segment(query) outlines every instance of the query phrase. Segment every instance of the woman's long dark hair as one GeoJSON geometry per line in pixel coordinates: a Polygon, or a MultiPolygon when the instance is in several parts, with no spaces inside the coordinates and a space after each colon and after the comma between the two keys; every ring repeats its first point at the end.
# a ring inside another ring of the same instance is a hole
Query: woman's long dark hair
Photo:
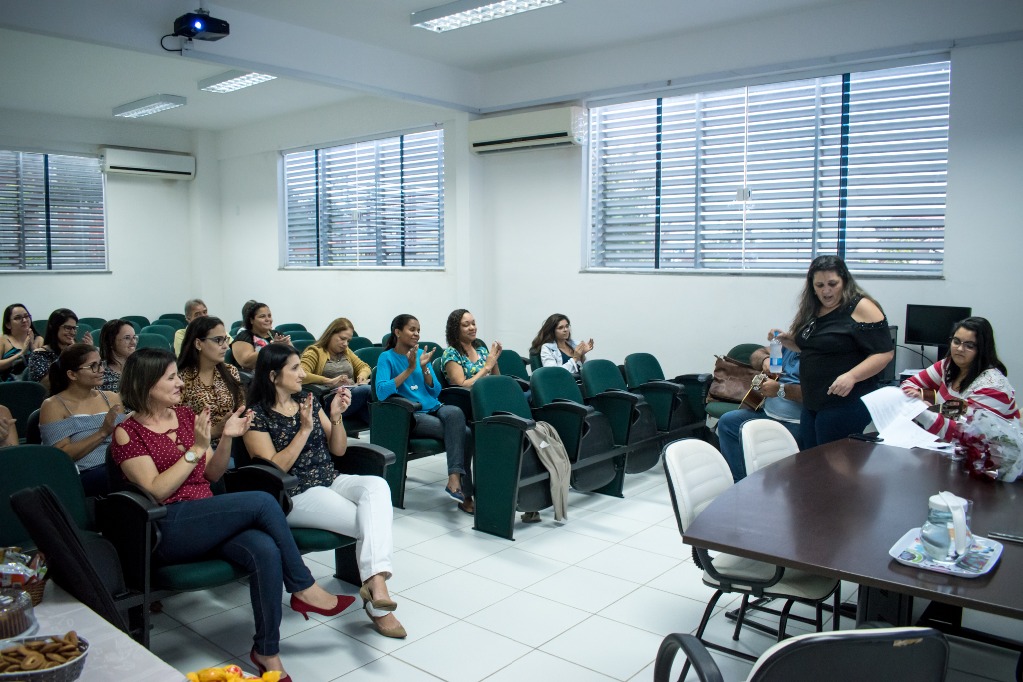
{"type": "Polygon", "coordinates": [[[248,387],[248,406],[254,406],[259,405],[268,411],[272,409],[276,401],[276,388],[271,373],[279,373],[286,364],[291,356],[299,356],[298,351],[291,346],[280,343],[272,343],[261,349],[257,357],[253,378],[248,387]]]}
{"type": "Polygon", "coordinates": [[[69,309],[64,308],[54,310],[49,316],[44,336],[44,345],[56,353],[60,352],[58,336],[61,327],[69,320],[74,320],[77,325],[78,320],[78,316],[69,309]]]}
{"type": "MultiPolygon", "coordinates": [[[[200,354],[195,342],[206,338],[213,329],[224,324],[220,318],[209,316],[204,316],[195,319],[187,325],[178,360],[179,373],[194,368],[197,372],[200,364],[200,354]]],[[[244,401],[242,386],[232,375],[225,362],[221,361],[214,367],[231,392],[234,409],[238,408],[244,401]]]]}
{"type": "Polygon", "coordinates": [[[50,395],[52,396],[64,391],[69,387],[71,382],[67,374],[68,371],[79,371],[84,358],[97,350],[92,345],[76,343],[69,346],[60,353],[58,360],[52,363],[48,371],[50,389],[50,395]]]}
{"type": "Polygon", "coordinates": [[[10,334],[12,330],[12,322],[13,310],[18,307],[23,308],[31,320],[31,314],[23,304],[17,303],[13,303],[6,307],[3,314],[2,324],[3,334],[10,334]]]}
{"type": "Polygon", "coordinates": [[[168,367],[175,364],[175,359],[171,351],[160,348],[142,348],[133,353],[126,361],[121,376],[120,393],[126,409],[147,414],[151,412],[150,391],[164,375],[168,367]]]}
{"type": "Polygon", "coordinates": [[[555,330],[562,320],[566,321],[570,326],[571,323],[568,317],[562,314],[552,314],[545,320],[536,336],[532,342],[529,351],[530,355],[538,355],[542,345],[555,341],[555,330]]]}
{"type": "Polygon", "coordinates": [[[803,291],[800,296],[799,306],[789,331],[793,335],[817,315],[820,303],[815,292],[813,280],[815,275],[819,272],[835,272],[843,282],[842,299],[838,308],[843,307],[858,297],[864,297],[873,302],[883,312],[881,305],[864,291],[857,283],[842,258],[836,255],[822,255],[813,260],[807,272],[803,291]]]}
{"type": "Polygon", "coordinates": [[[401,330],[411,322],[414,320],[418,321],[418,318],[410,314],[401,314],[392,319],[390,326],[391,334],[387,341],[384,350],[389,350],[395,348],[397,336],[394,330],[401,330]]]}
{"type": "Polygon", "coordinates": [[[114,362],[114,353],[116,340],[122,327],[127,326],[132,330],[131,334],[135,334],[134,328],[130,321],[122,319],[115,319],[107,322],[103,325],[99,333],[100,351],[101,359],[108,363],[114,362]]]}
{"type": "Polygon", "coordinates": [[[257,313],[261,308],[265,307],[270,308],[267,304],[253,300],[249,300],[242,309],[243,327],[247,330],[251,332],[254,319],[257,313]]]}
{"type": "MultiPolygon", "coordinates": [[[[470,312],[466,309],[456,309],[449,314],[446,322],[445,335],[448,346],[456,349],[458,353],[464,355],[465,351],[460,341],[460,330],[461,320],[464,315],[470,312]]],[[[478,338],[473,341],[473,346],[477,348],[485,346],[483,341],[478,338]]]]}
{"type": "MultiPolygon", "coordinates": [[[[1007,377],[1008,373],[1006,367],[999,359],[997,355],[993,329],[990,323],[986,318],[973,316],[963,319],[953,325],[952,336],[960,329],[965,329],[975,334],[976,354],[960,385],[960,390],[966,389],[980,374],[988,369],[997,369],[1007,377]]],[[[957,365],[951,361],[951,344],[950,346],[944,379],[946,385],[951,385],[959,371],[957,365]]]]}

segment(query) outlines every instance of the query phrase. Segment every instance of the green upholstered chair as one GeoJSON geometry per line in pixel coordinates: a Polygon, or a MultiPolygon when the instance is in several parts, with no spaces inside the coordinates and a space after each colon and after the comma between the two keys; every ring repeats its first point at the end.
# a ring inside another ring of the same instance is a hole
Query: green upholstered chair
{"type": "MultiPolygon", "coordinates": [[[[81,317],[79,320],[79,324],[84,324],[89,325],[91,329],[96,330],[101,329],[107,320],[96,317],[81,317]]],[[[98,342],[98,338],[95,340],[98,342]]]]}
{"type": "Polygon", "coordinates": [[[173,344],[176,328],[168,325],[160,324],[152,324],[142,328],[141,333],[146,334],[157,334],[163,337],[172,347],[173,344]]]}
{"type": "Polygon", "coordinates": [[[120,317],[120,319],[123,319],[138,325],[139,329],[146,326],[150,326],[151,322],[147,317],[139,315],[125,315],[120,317]]]}
{"type": "Polygon", "coordinates": [[[162,324],[166,323],[159,320],[173,320],[181,324],[183,326],[175,328],[184,328],[187,324],[187,317],[182,313],[165,313],[160,315],[155,323],[162,324]]]}
{"type": "Polygon", "coordinates": [[[29,534],[15,514],[10,504],[10,495],[19,489],[45,484],[50,486],[62,499],[72,519],[81,528],[92,528],[94,521],[91,506],[87,501],[74,463],[68,455],[58,448],[41,445],[21,445],[0,449],[0,470],[3,474],[0,478],[0,546],[34,547],[29,534]]]}
{"type": "Polygon", "coordinates": [[[626,459],[626,473],[638,473],[654,467],[660,459],[660,449],[663,443],[653,411],[642,395],[627,391],[625,381],[617,366],[611,361],[604,359],[593,359],[584,363],[581,370],[582,392],[586,403],[607,416],[610,421],[615,444],[621,446],[628,446],[628,455],[626,459]]]}
{"type": "Polygon", "coordinates": [[[370,347],[374,345],[370,338],[359,336],[353,336],[348,345],[349,349],[355,352],[363,348],[370,347]]]}
{"type": "Polygon", "coordinates": [[[515,510],[529,512],[551,507],[550,476],[525,434],[535,423],[532,419],[530,407],[521,388],[512,377],[498,376],[486,376],[474,384],[471,391],[472,410],[477,417],[474,427],[476,451],[487,454],[476,459],[474,470],[476,511],[474,529],[508,539],[513,539],[515,510]]]}
{"type": "Polygon", "coordinates": [[[275,325],[275,328],[280,332],[286,334],[293,331],[308,331],[304,324],[298,323],[282,323],[284,324],[275,325]]]}
{"type": "Polygon", "coordinates": [[[297,341],[309,341],[311,343],[315,342],[316,338],[313,334],[307,331],[295,329],[282,332],[284,334],[290,336],[293,344],[297,341]]]}
{"type": "Polygon", "coordinates": [[[41,337],[45,336],[46,329],[48,322],[48,318],[44,318],[40,319],[33,319],[32,324],[33,329],[36,335],[41,337]]]}
{"type": "Polygon", "coordinates": [[[529,373],[524,360],[516,351],[509,349],[503,349],[498,359],[497,366],[501,376],[509,376],[517,379],[520,385],[523,390],[528,390],[529,373]]]}
{"type": "Polygon", "coordinates": [[[625,449],[615,445],[612,427],[607,416],[584,404],[583,398],[578,386],[571,374],[560,367],[542,367],[531,374],[530,381],[534,420],[550,423],[562,439],[572,464],[571,484],[576,490],[597,492],[622,497],[626,462],[625,449]]]}
{"type": "Polygon", "coordinates": [[[306,348],[316,342],[315,340],[310,338],[300,338],[298,339],[292,338],[292,345],[298,352],[300,355],[306,348]]]}
{"type": "Polygon", "coordinates": [[[536,354],[530,354],[528,357],[531,371],[535,371],[543,366],[540,355],[536,354]]]}
{"type": "Polygon", "coordinates": [[[99,333],[98,329],[95,329],[90,325],[83,323],[80,319],[77,325],[78,328],[75,335],[76,342],[82,343],[86,334],[92,333],[93,338],[92,340],[94,345],[98,346],[99,342],[99,333]]]}
{"type": "Polygon", "coordinates": [[[24,440],[27,430],[29,417],[32,413],[40,408],[48,393],[47,388],[38,382],[24,381],[0,382],[0,405],[6,406],[11,412],[16,421],[16,427],[20,438],[24,440]]]}
{"type": "Polygon", "coordinates": [[[368,346],[354,351],[357,357],[364,362],[366,362],[371,368],[375,368],[380,355],[383,351],[383,348],[379,346],[368,346]]]}
{"type": "Polygon", "coordinates": [[[172,341],[168,341],[166,337],[160,334],[155,333],[141,332],[138,336],[137,348],[160,348],[173,352],[172,341]]]}
{"type": "Polygon", "coordinates": [[[666,381],[659,362],[653,355],[646,353],[633,353],[625,357],[625,377],[629,390],[644,396],[654,412],[658,430],[665,434],[667,441],[689,436],[700,436],[705,426],[705,410],[706,388],[697,376],[687,379],[679,377],[672,381],[666,381]]]}

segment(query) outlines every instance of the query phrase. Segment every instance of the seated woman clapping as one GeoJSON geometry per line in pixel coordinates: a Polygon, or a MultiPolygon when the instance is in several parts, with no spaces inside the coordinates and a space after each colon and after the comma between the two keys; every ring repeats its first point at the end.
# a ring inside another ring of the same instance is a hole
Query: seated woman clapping
{"type": "Polygon", "coordinates": [[[41,346],[43,342],[42,338],[36,336],[32,324],[32,317],[23,304],[15,303],[6,307],[3,314],[3,334],[0,338],[0,381],[6,381],[25,371],[27,364],[27,359],[33,351],[41,346]]]}
{"type": "MultiPolygon", "coordinates": [[[[987,410],[1004,419],[1015,419],[1019,416],[1013,387],[1008,383],[1006,367],[997,356],[992,325],[983,317],[970,317],[957,322],[953,328],[948,355],[916,375],[902,382],[902,390],[908,395],[936,405],[953,401],[965,401],[967,413],[977,410],[987,410]]],[[[960,424],[941,413],[925,410],[913,420],[930,432],[947,441],[954,440],[959,434],[960,424]]]]}
{"type": "Polygon", "coordinates": [[[271,343],[281,343],[290,346],[291,342],[290,336],[281,334],[273,328],[273,319],[272,314],[267,304],[255,301],[249,301],[244,306],[242,312],[243,329],[240,329],[230,347],[235,361],[243,369],[252,370],[255,366],[259,351],[271,343]]]}
{"type": "MultiPolygon", "coordinates": [[[[162,539],[154,552],[163,563],[185,562],[217,556],[247,569],[256,630],[250,658],[259,670],[284,670],[279,655],[280,626],[282,609],[282,584],[291,594],[290,607],[307,617],[309,612],[332,616],[341,612],[355,601],[352,597],[332,595],[317,585],[303,561],[278,501],[263,492],[242,492],[213,496],[208,483],[218,480],[227,468],[233,438],[242,436],[248,429],[252,416],[239,407],[226,421],[217,450],[210,450],[210,418],[206,410],[197,415],[180,403],[182,385],[173,354],[163,349],[143,348],[128,358],[122,376],[121,389],[125,404],[136,412],[116,429],[111,453],[125,477],[167,507],[167,514],[156,522],[162,539]]],[[[280,682],[291,682],[286,675],[280,682]]]]}
{"type": "Polygon", "coordinates": [[[126,320],[116,319],[105,323],[100,331],[100,353],[104,363],[102,390],[117,392],[119,388],[121,373],[127,357],[134,353],[137,347],[138,337],[132,324],[126,320]]]}
{"type": "Polygon", "coordinates": [[[367,612],[379,632],[387,637],[404,638],[407,633],[391,612],[397,607],[388,594],[386,580],[392,575],[392,511],[389,487],[382,477],[339,474],[334,467],[330,456],[343,457],[347,448],[347,437],[341,420],[351,401],[348,389],[341,385],[331,401],[329,419],[311,393],[301,391],[305,373],[296,350],[282,344],[273,344],[260,352],[248,394],[253,413],[252,426],[243,438],[250,455],[268,460],[299,479],[298,488],[292,492],[293,508],[287,518],[289,526],[319,528],[356,538],[356,552],[363,584],[359,592],[367,612]]]}
{"type": "Polygon", "coordinates": [[[86,496],[97,496],[108,493],[108,480],[104,465],[107,446],[111,443],[111,435],[116,427],[125,417],[120,397],[116,393],[100,390],[103,376],[100,355],[90,344],[73,344],[64,350],[50,369],[50,397],[43,402],[40,411],[40,431],[43,444],[55,446],[66,452],[76,463],[86,496]]]}
{"type": "Polygon", "coordinates": [[[223,322],[218,318],[210,316],[195,317],[187,326],[178,360],[178,368],[184,385],[181,402],[198,414],[205,409],[209,409],[211,424],[211,446],[216,449],[227,418],[245,403],[239,370],[224,362],[229,339],[223,322]]]}
{"type": "Polygon", "coordinates": [[[500,374],[497,362],[502,350],[501,342],[492,343],[489,350],[484,342],[477,338],[477,326],[473,316],[467,309],[456,309],[449,315],[446,325],[446,339],[448,346],[442,354],[442,363],[445,376],[450,384],[470,388],[481,377],[500,374]]]}
{"type": "Polygon", "coordinates": [[[577,342],[571,338],[571,324],[567,316],[560,314],[553,314],[546,319],[532,343],[530,349],[530,355],[539,355],[543,367],[554,366],[562,367],[578,377],[585,359],[586,354],[593,349],[594,344],[593,339],[577,342]]]}
{"type": "MultiPolygon", "coordinates": [[[[332,321],[317,341],[306,348],[301,354],[301,362],[305,375],[302,385],[316,385],[334,389],[341,386],[348,386],[351,396],[351,404],[346,413],[368,423],[369,419],[369,411],[368,407],[372,392],[370,384],[371,368],[367,363],[361,360],[348,346],[354,334],[354,327],[348,319],[342,317],[332,321]]],[[[325,397],[324,406],[328,404],[325,397]]]]}
{"type": "MultiPolygon", "coordinates": [[[[68,309],[63,308],[53,311],[49,317],[42,344],[30,357],[28,363],[28,379],[48,385],[49,379],[48,374],[50,367],[57,359],[62,351],[75,343],[75,339],[78,328],[78,317],[74,312],[68,309]]],[[[84,334],[81,343],[93,346],[93,340],[91,332],[84,334]]]]}
{"type": "Polygon", "coordinates": [[[378,358],[375,388],[377,398],[382,401],[395,394],[420,405],[414,416],[415,422],[412,432],[416,436],[443,439],[447,458],[448,479],[445,492],[459,503],[458,509],[473,514],[471,464],[473,449],[473,441],[462,410],[455,406],[442,404],[438,398],[441,391],[440,381],[434,378],[430,362],[434,351],[425,352],[418,348],[420,333],[420,323],[413,315],[403,314],[392,319],[386,350],[378,358]]]}

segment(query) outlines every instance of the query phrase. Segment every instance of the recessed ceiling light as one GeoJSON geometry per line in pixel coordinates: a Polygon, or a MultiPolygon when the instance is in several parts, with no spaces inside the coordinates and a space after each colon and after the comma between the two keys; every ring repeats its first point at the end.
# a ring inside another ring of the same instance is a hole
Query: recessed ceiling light
{"type": "Polygon", "coordinates": [[[159,94],[115,107],[112,112],[115,117],[136,118],[150,115],[185,105],[187,101],[185,97],[173,95],[159,94]]]}
{"type": "Polygon", "coordinates": [[[201,80],[198,84],[200,90],[217,93],[227,93],[262,83],[276,78],[276,76],[260,73],[237,70],[232,70],[219,75],[201,80]]]}
{"type": "Polygon", "coordinates": [[[411,17],[411,25],[439,33],[550,6],[562,4],[564,0],[458,0],[458,1],[413,13],[411,17]]]}

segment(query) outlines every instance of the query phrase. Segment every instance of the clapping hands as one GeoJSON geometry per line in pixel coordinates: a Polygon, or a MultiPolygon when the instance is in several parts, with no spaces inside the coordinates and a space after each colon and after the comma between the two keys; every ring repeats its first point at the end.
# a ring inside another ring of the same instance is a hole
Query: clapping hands
{"type": "Polygon", "coordinates": [[[332,422],[337,422],[348,408],[352,401],[351,391],[345,387],[341,387],[335,394],[330,405],[330,418],[332,422]]]}
{"type": "Polygon", "coordinates": [[[239,437],[245,434],[248,430],[251,424],[253,414],[251,410],[247,410],[244,404],[226,418],[223,424],[222,433],[222,437],[239,437]]]}

